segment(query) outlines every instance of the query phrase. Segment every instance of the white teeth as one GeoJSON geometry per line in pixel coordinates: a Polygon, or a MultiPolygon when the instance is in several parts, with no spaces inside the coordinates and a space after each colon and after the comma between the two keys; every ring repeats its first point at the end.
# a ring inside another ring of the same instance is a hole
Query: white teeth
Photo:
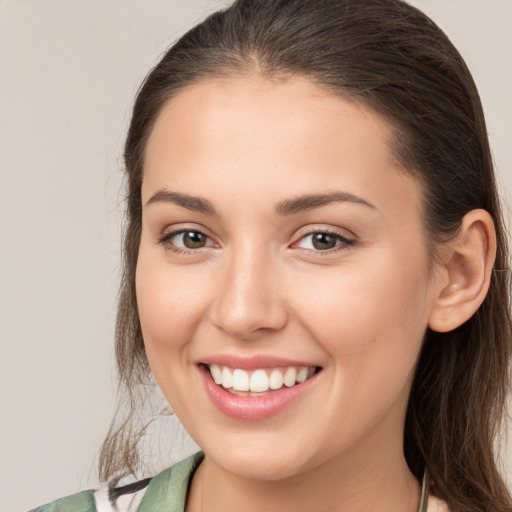
{"type": "Polygon", "coordinates": [[[251,375],[250,382],[250,391],[255,392],[261,392],[268,391],[269,387],[269,378],[265,370],[261,369],[256,371],[251,375]]]}
{"type": "Polygon", "coordinates": [[[279,370],[276,369],[272,370],[272,371],[270,375],[269,384],[269,388],[274,390],[279,389],[283,387],[283,376],[282,374],[279,370]]]}
{"type": "Polygon", "coordinates": [[[309,374],[309,372],[308,368],[301,368],[297,374],[296,380],[298,383],[302,382],[306,380],[309,374]]]}
{"type": "Polygon", "coordinates": [[[222,372],[217,364],[213,364],[211,365],[210,366],[210,371],[213,378],[216,384],[221,384],[222,382],[222,372]]]}
{"type": "Polygon", "coordinates": [[[224,367],[222,371],[222,380],[221,384],[224,388],[228,389],[233,387],[233,375],[231,371],[226,367],[224,367]]]}
{"type": "Polygon", "coordinates": [[[239,369],[235,369],[233,373],[233,389],[239,391],[249,391],[249,376],[246,371],[239,369]]]}
{"type": "Polygon", "coordinates": [[[301,367],[298,369],[294,367],[283,368],[265,369],[259,369],[248,372],[242,369],[232,369],[214,364],[208,365],[211,375],[215,383],[226,389],[243,392],[253,393],[264,393],[270,390],[277,390],[282,388],[283,386],[290,387],[305,381],[315,373],[315,367],[301,367]]]}
{"type": "Polygon", "coordinates": [[[297,373],[295,368],[291,367],[289,368],[288,368],[284,376],[283,380],[284,384],[288,387],[295,386],[297,373]]]}

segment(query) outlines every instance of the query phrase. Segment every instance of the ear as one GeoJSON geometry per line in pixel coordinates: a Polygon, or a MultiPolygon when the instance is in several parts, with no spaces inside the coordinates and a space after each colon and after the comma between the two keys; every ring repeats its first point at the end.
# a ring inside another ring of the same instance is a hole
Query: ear
{"type": "Polygon", "coordinates": [[[441,273],[437,275],[443,277],[435,298],[435,302],[429,318],[429,326],[432,330],[440,332],[448,332],[460,326],[474,314],[482,303],[488,291],[496,253],[496,236],[493,219],[485,210],[477,209],[471,211],[464,216],[460,231],[454,240],[447,242],[445,247],[441,247],[441,273]]]}

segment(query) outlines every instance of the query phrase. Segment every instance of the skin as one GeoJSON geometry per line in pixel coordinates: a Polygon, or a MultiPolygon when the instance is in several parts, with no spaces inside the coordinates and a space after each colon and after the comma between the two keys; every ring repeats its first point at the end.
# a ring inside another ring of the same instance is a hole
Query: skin
{"type": "Polygon", "coordinates": [[[256,76],[203,81],[187,88],[170,101],[157,120],[148,143],[142,188],[143,222],[136,281],[140,317],[148,359],[155,377],[176,415],[207,456],[193,477],[186,511],[338,511],[416,511],[420,486],[408,469],[402,449],[405,410],[420,348],[432,314],[436,314],[440,290],[447,288],[451,274],[444,269],[430,273],[426,239],[421,221],[422,194],[418,181],[400,169],[387,144],[392,131],[387,123],[375,114],[298,78],[275,82],[256,76]],[[198,360],[225,353],[243,356],[266,354],[305,361],[323,368],[310,391],[281,413],[260,421],[237,420],[224,415],[211,403],[197,369],[198,360]],[[337,190],[368,202],[339,201],[284,216],[275,212],[275,204],[307,194],[323,194],[337,190]],[[162,189],[207,199],[219,215],[195,211],[169,201],[147,201],[162,189]],[[162,242],[163,236],[184,228],[201,232],[208,236],[206,246],[179,253],[171,249],[187,249],[179,235],[162,242]],[[354,241],[349,245],[338,238],[334,249],[317,250],[308,234],[328,231],[354,241]]]}

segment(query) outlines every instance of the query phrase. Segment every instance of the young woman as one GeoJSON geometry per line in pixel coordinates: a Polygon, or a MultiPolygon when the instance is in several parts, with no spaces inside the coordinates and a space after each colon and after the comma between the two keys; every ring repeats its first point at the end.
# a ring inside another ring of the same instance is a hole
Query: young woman
{"type": "Polygon", "coordinates": [[[213,15],[179,39],[147,77],[137,96],[124,152],[128,182],[128,222],[125,235],[124,271],[117,323],[117,360],[131,408],[124,421],[115,421],[102,449],[101,473],[112,485],[107,491],[87,491],[37,509],[41,511],[164,510],[195,512],[276,510],[283,511],[512,511],[511,497],[496,467],[493,445],[507,393],[511,338],[508,251],[481,105],[470,74],[455,48],[433,21],[401,0],[238,0],[229,8],[213,15]],[[116,487],[119,476],[136,470],[138,433],[133,424],[144,396],[138,390],[154,378],[175,413],[202,451],[152,478],[116,487]]]}

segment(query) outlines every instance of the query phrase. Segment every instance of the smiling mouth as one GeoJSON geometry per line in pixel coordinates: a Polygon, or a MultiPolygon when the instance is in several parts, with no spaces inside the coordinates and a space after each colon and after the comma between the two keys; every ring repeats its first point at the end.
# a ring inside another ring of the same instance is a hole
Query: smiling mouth
{"type": "Polygon", "coordinates": [[[265,368],[250,370],[239,369],[215,364],[204,364],[214,382],[227,391],[232,394],[240,396],[259,397],[267,395],[277,391],[283,388],[290,388],[307,380],[320,371],[320,367],[313,366],[265,368]]]}

